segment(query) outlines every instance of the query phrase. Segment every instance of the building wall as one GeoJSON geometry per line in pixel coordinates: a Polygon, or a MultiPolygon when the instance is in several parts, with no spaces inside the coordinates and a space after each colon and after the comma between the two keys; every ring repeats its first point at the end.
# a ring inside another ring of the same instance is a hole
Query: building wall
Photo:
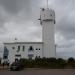
{"type": "Polygon", "coordinates": [[[56,54],[55,47],[54,32],[54,28],[55,18],[55,14],[54,10],[48,8],[46,9],[42,8],[44,9],[41,9],[41,14],[40,12],[41,17],[42,27],[42,39],[44,43],[43,48],[44,53],[43,51],[44,54],[43,57],[50,58],[51,57],[55,57],[56,54]]]}
{"type": "Polygon", "coordinates": [[[50,58],[51,57],[55,57],[56,52],[55,51],[55,46],[54,33],[54,22],[53,21],[49,21],[47,22],[43,22],[42,28],[43,26],[43,35],[42,36],[44,37],[42,37],[44,44],[43,46],[44,50],[44,57],[50,58]]]}
{"type": "Polygon", "coordinates": [[[33,55],[32,59],[35,59],[36,55],[37,57],[41,56],[39,57],[42,58],[42,47],[43,43],[42,42],[38,43],[40,42],[36,43],[38,42],[34,43],[7,43],[3,45],[9,50],[8,60],[9,58],[10,63],[14,62],[16,58],[17,59],[24,58],[28,59],[29,57],[27,56],[32,55],[33,55]],[[34,47],[33,48],[33,50],[29,50],[30,46],[34,47]],[[18,46],[20,46],[20,50],[18,52],[18,46]],[[23,47],[24,45],[25,49],[23,51],[23,47]],[[21,57],[19,56],[14,56],[17,55],[21,55],[21,57]]]}

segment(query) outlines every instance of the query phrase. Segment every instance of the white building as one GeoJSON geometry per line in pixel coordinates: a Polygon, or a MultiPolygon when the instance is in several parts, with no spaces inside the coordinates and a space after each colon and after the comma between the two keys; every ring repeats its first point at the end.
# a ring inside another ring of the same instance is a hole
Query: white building
{"type": "Polygon", "coordinates": [[[15,61],[16,60],[20,59],[20,58],[35,59],[35,57],[40,57],[41,58],[45,57],[48,58],[52,57],[56,57],[55,45],[54,36],[54,30],[55,18],[55,14],[54,10],[47,8],[46,9],[42,8],[40,12],[40,19],[39,19],[42,26],[42,42],[18,42],[8,43],[4,43],[4,49],[6,50],[4,56],[3,55],[4,59],[8,59],[11,63],[15,61]]]}

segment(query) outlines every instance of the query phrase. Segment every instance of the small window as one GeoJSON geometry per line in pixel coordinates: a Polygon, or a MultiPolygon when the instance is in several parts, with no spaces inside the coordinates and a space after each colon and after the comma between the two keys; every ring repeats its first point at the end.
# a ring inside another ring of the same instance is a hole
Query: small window
{"type": "Polygon", "coordinates": [[[42,12],[43,11],[46,9],[42,8],[42,12]]]}
{"type": "Polygon", "coordinates": [[[25,50],[25,46],[23,46],[23,52],[25,50]]]}
{"type": "Polygon", "coordinates": [[[18,50],[20,50],[20,46],[18,46],[18,50]]]}
{"type": "Polygon", "coordinates": [[[15,49],[15,47],[12,47],[12,49],[15,49]]]}
{"type": "Polygon", "coordinates": [[[38,50],[37,48],[36,50],[38,50]]]}
{"type": "Polygon", "coordinates": [[[31,45],[29,48],[29,51],[33,51],[34,49],[31,45]]]}
{"type": "Polygon", "coordinates": [[[18,46],[18,48],[17,52],[21,51],[20,50],[20,46],[18,46]]]}
{"type": "Polygon", "coordinates": [[[49,15],[52,16],[52,15],[53,14],[49,15]]]}
{"type": "Polygon", "coordinates": [[[39,49],[37,48],[36,50],[40,50],[40,47],[39,49]]]}
{"type": "Polygon", "coordinates": [[[9,57],[5,56],[2,58],[6,59],[9,57]]]}

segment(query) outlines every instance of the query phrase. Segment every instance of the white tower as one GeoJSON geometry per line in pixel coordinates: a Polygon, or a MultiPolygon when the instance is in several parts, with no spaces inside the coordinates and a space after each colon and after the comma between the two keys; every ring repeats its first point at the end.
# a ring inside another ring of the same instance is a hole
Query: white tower
{"type": "Polygon", "coordinates": [[[47,8],[46,9],[42,8],[40,14],[40,20],[42,27],[42,38],[44,43],[43,48],[43,57],[50,58],[51,57],[55,57],[56,53],[55,48],[54,33],[54,29],[55,19],[55,14],[54,10],[47,8]]]}

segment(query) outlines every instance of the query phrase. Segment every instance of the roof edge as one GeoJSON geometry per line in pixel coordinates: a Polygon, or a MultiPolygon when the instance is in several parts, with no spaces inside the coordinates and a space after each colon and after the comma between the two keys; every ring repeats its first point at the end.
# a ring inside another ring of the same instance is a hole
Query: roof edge
{"type": "Polygon", "coordinates": [[[10,42],[8,43],[3,43],[6,44],[43,44],[43,42],[10,42]]]}

